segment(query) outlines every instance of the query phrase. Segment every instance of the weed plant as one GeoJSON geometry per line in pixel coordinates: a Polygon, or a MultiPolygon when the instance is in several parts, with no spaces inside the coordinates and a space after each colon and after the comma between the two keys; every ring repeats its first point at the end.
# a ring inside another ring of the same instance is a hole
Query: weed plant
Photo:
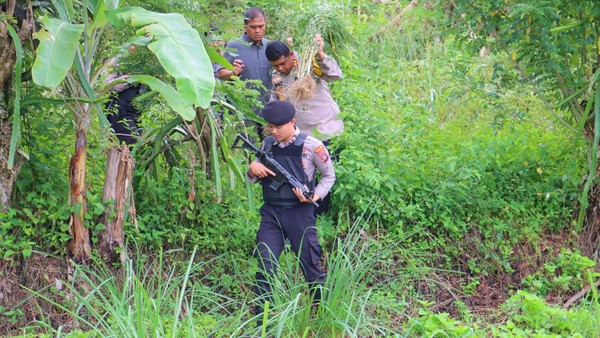
{"type": "Polygon", "coordinates": [[[437,313],[427,308],[433,303],[422,302],[423,307],[418,310],[418,316],[410,319],[406,324],[405,336],[410,337],[417,335],[431,337],[564,337],[597,337],[600,333],[600,324],[598,320],[600,305],[597,290],[592,289],[591,293],[584,297],[581,305],[575,308],[569,309],[556,305],[548,304],[544,298],[526,291],[518,291],[503,304],[496,315],[502,317],[497,324],[490,324],[489,318],[479,318],[469,313],[466,321],[454,319],[447,312],[437,313]]]}
{"type": "Polygon", "coordinates": [[[598,337],[600,333],[600,323],[598,319],[600,315],[600,305],[597,291],[593,291],[589,298],[585,300],[583,306],[572,309],[567,309],[554,305],[547,304],[543,298],[524,291],[519,291],[508,300],[504,307],[510,317],[505,325],[500,325],[491,329],[493,335],[499,337],[525,337],[529,336],[550,337],[598,337]]]}

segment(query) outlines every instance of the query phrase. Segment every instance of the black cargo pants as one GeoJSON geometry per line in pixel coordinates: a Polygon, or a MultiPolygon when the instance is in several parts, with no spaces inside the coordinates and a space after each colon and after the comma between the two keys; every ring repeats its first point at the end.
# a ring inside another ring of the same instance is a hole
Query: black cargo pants
{"type": "MultiPolygon", "coordinates": [[[[256,284],[255,291],[261,302],[268,300],[272,302],[271,295],[271,286],[269,280],[275,276],[277,270],[278,260],[285,246],[285,238],[289,239],[293,251],[298,256],[304,276],[308,283],[315,301],[321,300],[321,287],[327,279],[321,268],[321,256],[322,250],[318,241],[314,208],[312,204],[300,204],[289,207],[276,206],[265,204],[260,208],[261,222],[257,234],[255,255],[258,260],[258,271],[256,275],[256,284]]],[[[258,306],[256,311],[261,313],[262,307],[258,306]]]]}

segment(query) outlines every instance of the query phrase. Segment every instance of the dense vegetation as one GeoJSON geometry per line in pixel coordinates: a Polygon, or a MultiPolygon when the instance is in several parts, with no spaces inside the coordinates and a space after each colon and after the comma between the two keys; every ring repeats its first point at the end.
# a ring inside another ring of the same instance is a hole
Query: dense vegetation
{"type": "MultiPolygon", "coordinates": [[[[600,335],[600,309],[597,282],[598,243],[584,237],[578,212],[595,177],[594,140],[580,134],[600,109],[587,107],[588,116],[573,119],[573,111],[544,66],[536,62],[536,50],[521,36],[513,34],[511,43],[490,37],[478,39],[472,28],[490,22],[477,17],[494,10],[470,1],[424,1],[411,8],[407,1],[383,3],[367,1],[195,1],[173,2],[131,0],[126,3],[158,12],[183,14],[202,37],[213,23],[222,39],[233,39],[241,33],[241,14],[246,6],[262,6],[269,16],[268,37],[279,40],[291,35],[299,41],[313,30],[312,22],[329,28],[327,52],[339,61],[345,77],[330,88],[342,111],[347,131],[332,143],[340,151],[331,212],[317,220],[328,273],[328,295],[318,309],[312,309],[298,264],[290,253],[283,256],[275,292],[264,327],[254,327],[252,283],[256,267],[252,252],[259,219],[260,190],[243,181],[235,168],[243,168],[248,159],[241,153],[227,151],[235,135],[243,129],[242,117],[256,102],[255,94],[239,83],[218,83],[207,116],[214,143],[188,142],[196,139],[160,95],[144,99],[144,138],[134,149],[134,213],[128,214],[124,224],[127,252],[126,264],[109,265],[96,257],[88,264],[74,264],[66,258],[71,238],[69,219],[76,206],[69,205],[69,165],[76,124],[64,105],[41,101],[27,104],[27,98],[53,98],[60,94],[24,82],[21,149],[28,156],[16,182],[12,206],[0,214],[1,258],[0,335],[92,337],[185,336],[261,336],[343,337],[347,336],[504,337],[596,337],[600,335]],[[529,54],[527,69],[512,52],[517,49],[529,54]]],[[[102,124],[92,118],[88,132],[87,209],[84,218],[94,240],[105,227],[98,219],[108,207],[101,201],[107,148],[115,142],[102,124]]],[[[174,81],[153,65],[154,55],[141,49],[126,63],[165,81],[174,81]]],[[[122,30],[108,27],[98,50],[99,59],[106,59],[113,48],[130,37],[122,30]]],[[[598,43],[598,5],[586,2],[591,8],[586,39],[591,39],[597,67],[598,43]]],[[[599,91],[594,81],[566,82],[581,101],[599,91]]],[[[539,17],[560,15],[570,2],[554,0],[539,17]]],[[[510,2],[505,10],[521,20],[527,8],[510,2]]],[[[508,34],[501,22],[495,22],[496,35],[508,34]]],[[[32,64],[33,55],[26,55],[24,65],[32,64]]]]}

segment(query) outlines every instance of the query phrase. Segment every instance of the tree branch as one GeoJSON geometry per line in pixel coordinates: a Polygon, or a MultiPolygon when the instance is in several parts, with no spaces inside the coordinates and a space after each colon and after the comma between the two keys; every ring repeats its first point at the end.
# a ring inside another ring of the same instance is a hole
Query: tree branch
{"type": "Polygon", "coordinates": [[[14,16],[16,5],[16,1],[14,0],[8,0],[6,3],[6,12],[7,16],[14,16]]]}
{"type": "MultiPolygon", "coordinates": [[[[554,109],[547,100],[539,88],[535,84],[531,84],[532,87],[537,96],[541,99],[544,105],[556,119],[562,123],[566,127],[570,130],[575,132],[578,130],[572,126],[562,118],[558,115],[554,109]]],[[[515,68],[519,71],[520,76],[524,79],[527,79],[527,75],[524,70],[520,67],[518,62],[515,59],[514,64],[515,68]]],[[[505,50],[506,53],[510,53],[509,52],[505,50]]]]}
{"type": "MultiPolygon", "coordinates": [[[[569,97],[573,94],[572,93],[567,87],[564,80],[563,76],[557,71],[555,71],[555,75],[558,80],[559,86],[565,97],[569,97]]],[[[576,104],[573,100],[569,100],[569,103],[573,111],[578,114],[578,120],[582,120],[583,112],[579,104],[576,104]]]]}
{"type": "MultiPolygon", "coordinates": [[[[588,284],[580,291],[572,297],[565,303],[563,307],[567,309],[576,301],[585,295],[585,294],[591,290],[592,286],[591,284],[588,284]]],[[[600,280],[593,284],[594,289],[595,288],[599,288],[597,287],[600,286],[600,280]]]]}

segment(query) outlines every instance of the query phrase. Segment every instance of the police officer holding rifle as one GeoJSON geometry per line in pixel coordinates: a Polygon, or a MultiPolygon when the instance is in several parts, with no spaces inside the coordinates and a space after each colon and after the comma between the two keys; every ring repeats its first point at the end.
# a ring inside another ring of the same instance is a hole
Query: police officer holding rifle
{"type": "Polygon", "coordinates": [[[321,298],[321,290],[326,278],[321,266],[321,248],[318,240],[314,205],[328,194],[336,179],[332,162],[328,152],[322,142],[313,137],[300,132],[295,123],[295,107],[287,101],[272,101],[266,105],[261,114],[268,124],[271,134],[263,142],[261,150],[271,157],[306,188],[295,187],[288,182],[272,184],[277,180],[278,173],[262,163],[260,157],[250,163],[247,175],[254,182],[261,182],[262,186],[264,203],[260,210],[261,220],[257,235],[257,244],[256,253],[259,270],[256,275],[256,284],[255,291],[261,302],[255,309],[256,314],[262,314],[264,301],[272,301],[270,280],[275,276],[279,257],[285,247],[285,240],[289,239],[293,251],[299,257],[301,268],[310,288],[314,303],[318,303],[321,298]],[[321,179],[315,187],[315,174],[317,170],[321,173],[321,179]]]}

